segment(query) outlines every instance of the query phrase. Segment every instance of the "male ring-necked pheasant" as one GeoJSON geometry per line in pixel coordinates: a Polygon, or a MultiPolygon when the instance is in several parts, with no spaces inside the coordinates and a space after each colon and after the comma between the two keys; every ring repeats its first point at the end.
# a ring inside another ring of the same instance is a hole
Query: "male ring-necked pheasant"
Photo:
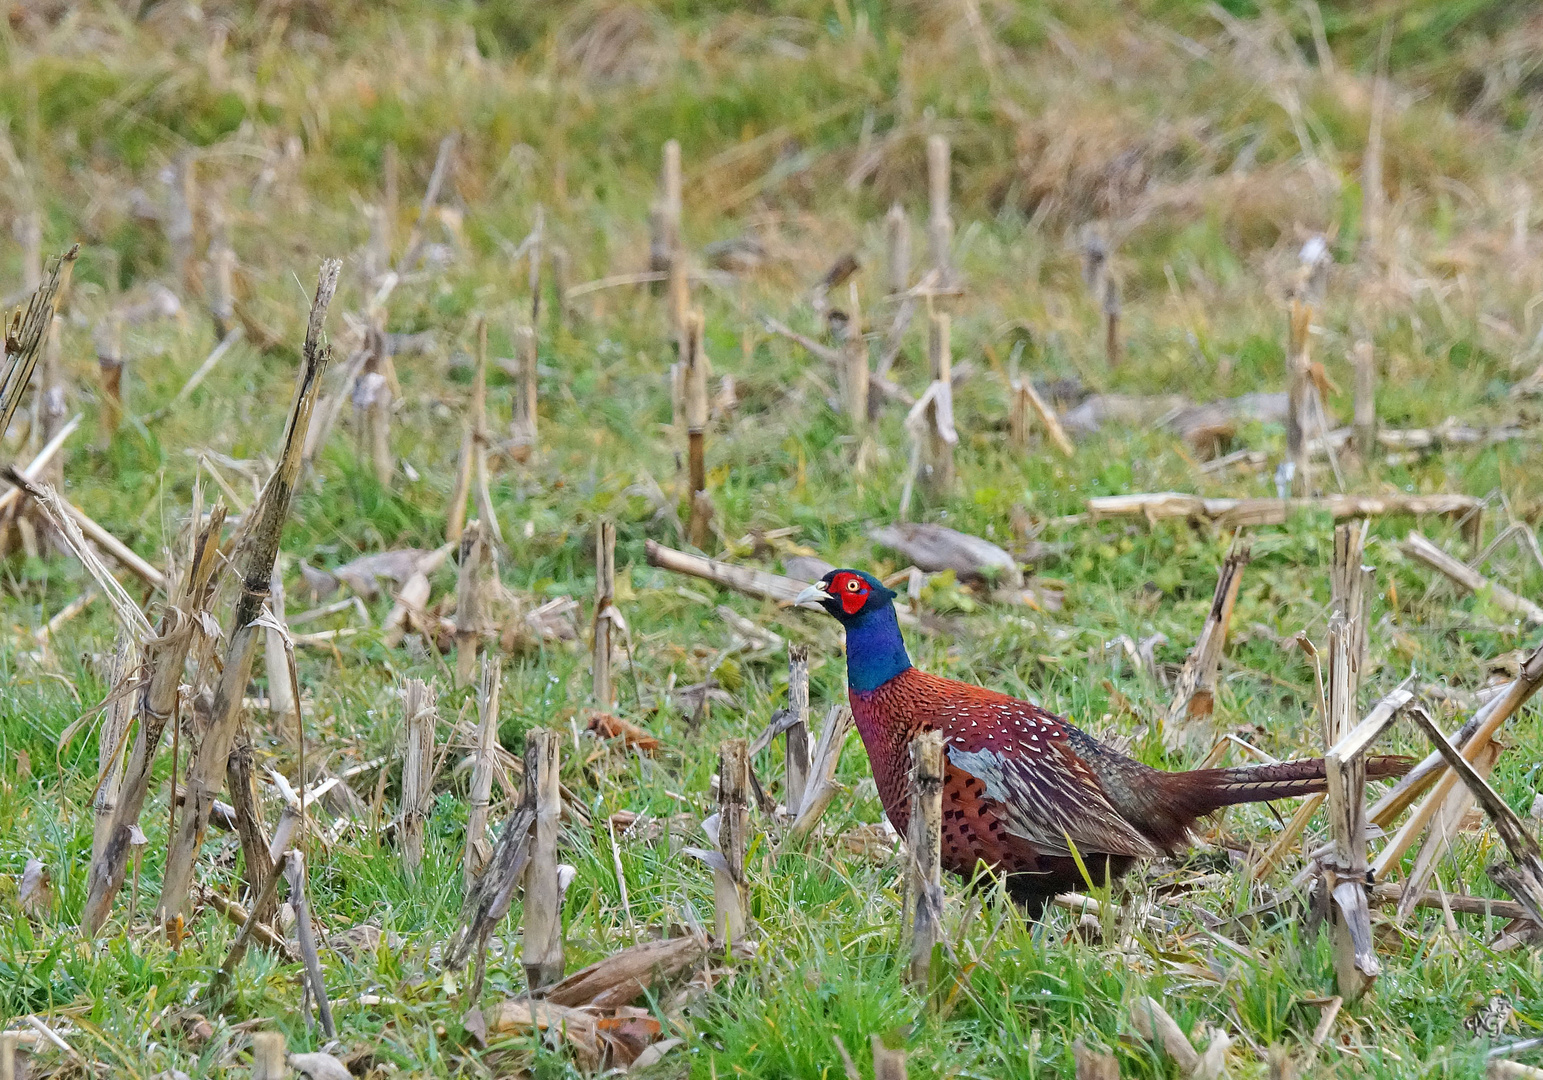
{"type": "MultiPolygon", "coordinates": [[[[946,771],[943,795],[942,852],[944,868],[968,877],[981,862],[1003,874],[1014,897],[1036,912],[1056,893],[1081,887],[1084,880],[1071,851],[1074,847],[1096,882],[1123,874],[1138,861],[1184,850],[1196,820],[1230,805],[1309,794],[1325,789],[1325,767],[1322,758],[1248,767],[1171,772],[1151,768],[1111,748],[1041,707],[994,691],[919,671],[910,663],[892,602],[896,594],[866,572],[834,570],[798,596],[798,603],[815,601],[845,626],[850,703],[888,819],[902,835],[907,831],[909,744],[922,731],[941,730],[945,738],[946,771]]],[[[1366,764],[1369,779],[1400,775],[1409,765],[1403,758],[1370,758],[1366,764]]]]}

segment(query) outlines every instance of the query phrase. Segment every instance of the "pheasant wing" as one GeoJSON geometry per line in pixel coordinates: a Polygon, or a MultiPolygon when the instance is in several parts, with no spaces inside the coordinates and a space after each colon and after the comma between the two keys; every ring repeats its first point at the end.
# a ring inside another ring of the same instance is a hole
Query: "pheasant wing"
{"type": "Polygon", "coordinates": [[[1082,855],[1103,854],[1150,858],[1160,855],[1160,850],[1123,818],[1109,801],[1095,775],[1066,742],[1063,730],[1040,722],[1037,739],[1003,739],[1000,732],[991,741],[951,738],[947,753],[952,766],[978,778],[985,786],[987,798],[999,804],[1008,830],[1045,854],[1070,855],[1073,844],[1082,855]]]}
{"type": "Polygon", "coordinates": [[[1004,828],[1045,855],[1068,856],[1073,845],[1079,853],[1151,858],[1163,852],[1119,813],[1092,767],[1078,753],[1072,739],[1077,730],[1037,705],[990,690],[913,669],[907,676],[905,705],[913,727],[943,729],[951,766],[979,780],[985,789],[984,799],[997,805],[1004,828]]]}

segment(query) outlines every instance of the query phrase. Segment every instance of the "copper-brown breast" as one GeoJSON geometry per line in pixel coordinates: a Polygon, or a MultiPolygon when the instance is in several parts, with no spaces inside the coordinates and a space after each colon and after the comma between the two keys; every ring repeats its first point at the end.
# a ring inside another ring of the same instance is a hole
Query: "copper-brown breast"
{"type": "MultiPolygon", "coordinates": [[[[854,717],[869,757],[879,795],[892,826],[903,835],[909,820],[909,744],[917,734],[936,729],[956,738],[964,734],[956,730],[955,697],[961,685],[912,668],[872,693],[853,692],[850,696],[854,717]]],[[[943,797],[942,850],[944,868],[969,877],[981,861],[1001,872],[1033,871],[1039,866],[1038,852],[1021,837],[1013,836],[994,804],[987,800],[983,781],[951,764],[946,769],[943,797]]]]}
{"type": "Polygon", "coordinates": [[[1006,824],[991,802],[985,799],[984,784],[980,779],[949,765],[946,771],[943,798],[942,847],[943,864],[946,869],[967,877],[973,874],[980,861],[1002,873],[1032,871],[1038,868],[1038,854],[1026,841],[1009,833],[1006,824]]]}

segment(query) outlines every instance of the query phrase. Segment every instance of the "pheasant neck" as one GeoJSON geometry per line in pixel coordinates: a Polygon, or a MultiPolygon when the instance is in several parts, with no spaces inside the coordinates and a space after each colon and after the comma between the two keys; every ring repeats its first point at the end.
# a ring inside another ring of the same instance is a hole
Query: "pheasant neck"
{"type": "Polygon", "coordinates": [[[873,691],[912,666],[903,641],[893,605],[887,605],[863,614],[846,625],[846,643],[849,689],[860,692],[873,691]]]}

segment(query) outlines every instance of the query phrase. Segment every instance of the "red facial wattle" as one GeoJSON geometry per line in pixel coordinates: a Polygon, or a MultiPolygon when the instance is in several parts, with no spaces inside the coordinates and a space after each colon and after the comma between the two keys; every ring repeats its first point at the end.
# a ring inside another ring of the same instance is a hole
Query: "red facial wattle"
{"type": "Polygon", "coordinates": [[[854,575],[842,575],[833,582],[835,592],[846,615],[850,616],[858,613],[867,601],[870,590],[866,582],[854,575]]]}

